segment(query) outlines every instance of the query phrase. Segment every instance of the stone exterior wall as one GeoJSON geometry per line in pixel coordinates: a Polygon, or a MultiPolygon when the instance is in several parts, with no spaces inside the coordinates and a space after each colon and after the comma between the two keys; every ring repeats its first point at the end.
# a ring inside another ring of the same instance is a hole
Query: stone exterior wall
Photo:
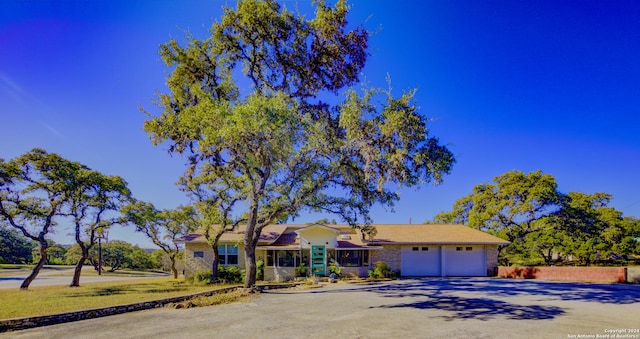
{"type": "Polygon", "coordinates": [[[636,284],[640,284],[640,267],[628,267],[627,270],[627,282],[630,283],[636,284]]]}
{"type": "Polygon", "coordinates": [[[341,277],[368,277],[368,271],[371,269],[370,266],[363,266],[361,267],[341,267],[341,277]]]}
{"type": "Polygon", "coordinates": [[[205,243],[187,243],[185,247],[185,275],[191,275],[197,272],[211,269],[211,267],[213,260],[213,251],[209,245],[205,243]],[[204,253],[204,258],[194,258],[194,252],[197,252],[200,251],[204,253]]]}
{"type": "Polygon", "coordinates": [[[295,279],[295,267],[275,267],[264,267],[264,277],[265,281],[287,281],[295,279]]]}
{"type": "Polygon", "coordinates": [[[391,269],[393,271],[401,274],[401,245],[383,245],[383,249],[379,250],[374,250],[370,252],[371,267],[375,266],[375,262],[381,261],[385,262],[391,269]]]}
{"type": "MultiPolygon", "coordinates": [[[[185,275],[190,275],[200,271],[210,270],[213,262],[214,253],[209,244],[203,243],[187,243],[185,247],[185,275]],[[194,252],[200,252],[204,254],[203,258],[194,258],[194,252]]],[[[242,244],[238,244],[238,266],[241,270],[245,269],[245,262],[244,247],[242,244]]]]}
{"type": "Polygon", "coordinates": [[[486,245],[485,248],[486,258],[487,276],[492,277],[496,276],[498,273],[498,245],[486,245]]]}

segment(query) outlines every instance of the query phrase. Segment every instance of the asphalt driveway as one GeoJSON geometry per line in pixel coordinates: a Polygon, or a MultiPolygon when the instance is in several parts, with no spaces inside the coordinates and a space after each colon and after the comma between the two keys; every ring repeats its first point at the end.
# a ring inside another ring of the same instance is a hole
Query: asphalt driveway
{"type": "Polygon", "coordinates": [[[165,308],[2,334],[0,338],[151,338],[410,338],[594,338],[598,335],[611,338],[640,338],[640,285],[602,285],[480,278],[465,279],[407,279],[383,283],[361,284],[338,283],[308,290],[274,290],[257,295],[251,301],[218,306],[180,310],[165,308]]]}

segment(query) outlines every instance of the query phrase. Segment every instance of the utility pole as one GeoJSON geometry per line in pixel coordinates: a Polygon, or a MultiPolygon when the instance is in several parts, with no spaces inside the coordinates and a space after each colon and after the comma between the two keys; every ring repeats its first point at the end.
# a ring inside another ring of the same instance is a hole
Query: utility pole
{"type": "Polygon", "coordinates": [[[102,271],[102,255],[101,242],[102,236],[99,236],[98,239],[99,244],[98,251],[98,272],[99,276],[101,275],[102,271]]]}

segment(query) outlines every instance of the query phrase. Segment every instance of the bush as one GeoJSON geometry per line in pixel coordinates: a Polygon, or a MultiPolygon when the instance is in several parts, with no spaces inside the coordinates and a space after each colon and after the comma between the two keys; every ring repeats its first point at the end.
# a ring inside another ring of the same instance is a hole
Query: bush
{"type": "Polygon", "coordinates": [[[329,264],[328,268],[330,273],[334,273],[338,276],[341,276],[341,267],[334,261],[333,261],[329,264]]]}
{"type": "Polygon", "coordinates": [[[197,285],[205,284],[210,282],[212,274],[212,270],[203,270],[205,271],[200,271],[193,273],[195,274],[185,276],[185,280],[190,283],[197,285]]]}
{"type": "Polygon", "coordinates": [[[256,279],[261,281],[264,280],[264,273],[265,263],[263,259],[260,259],[256,261],[256,279]]]}
{"type": "Polygon", "coordinates": [[[395,279],[396,275],[385,262],[379,261],[375,263],[375,265],[373,269],[368,271],[369,277],[372,278],[378,279],[379,278],[384,278],[395,279]]]}
{"type": "Polygon", "coordinates": [[[244,281],[244,275],[245,277],[244,271],[240,270],[237,266],[218,266],[218,279],[223,281],[223,282],[232,284],[236,283],[240,283],[244,281]]]}
{"type": "Polygon", "coordinates": [[[294,273],[296,277],[304,277],[308,276],[309,271],[307,267],[306,269],[304,262],[299,265],[300,266],[295,268],[294,273]]]}

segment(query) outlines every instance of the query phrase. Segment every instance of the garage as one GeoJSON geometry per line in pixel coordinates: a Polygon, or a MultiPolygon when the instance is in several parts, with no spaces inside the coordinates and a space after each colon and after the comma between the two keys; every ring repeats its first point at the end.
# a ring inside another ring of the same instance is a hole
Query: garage
{"type": "Polygon", "coordinates": [[[486,255],[485,245],[454,245],[446,246],[424,245],[413,245],[411,246],[403,246],[401,254],[401,275],[411,277],[428,277],[451,276],[457,277],[474,276],[487,276],[486,255]]]}
{"type": "Polygon", "coordinates": [[[479,245],[456,245],[454,246],[444,246],[445,267],[444,274],[446,276],[487,276],[486,255],[485,246],[479,245]]]}
{"type": "Polygon", "coordinates": [[[422,245],[418,246],[406,246],[402,248],[401,269],[401,276],[441,276],[441,250],[440,246],[433,246],[422,245]]]}

